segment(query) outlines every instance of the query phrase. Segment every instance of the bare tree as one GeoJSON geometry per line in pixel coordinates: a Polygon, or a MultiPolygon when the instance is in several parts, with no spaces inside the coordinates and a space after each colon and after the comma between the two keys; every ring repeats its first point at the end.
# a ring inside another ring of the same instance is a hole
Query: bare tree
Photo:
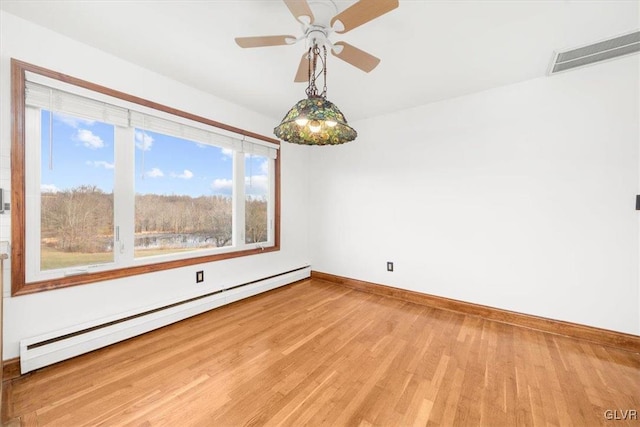
{"type": "Polygon", "coordinates": [[[267,218],[267,201],[261,198],[254,198],[248,197],[245,203],[245,243],[256,243],[266,241],[268,236],[267,233],[268,229],[267,218]]]}
{"type": "Polygon", "coordinates": [[[223,247],[230,243],[232,239],[232,203],[231,198],[216,196],[212,196],[209,213],[209,220],[210,218],[212,228],[210,229],[209,236],[215,243],[216,247],[223,247]]]}
{"type": "Polygon", "coordinates": [[[42,235],[49,244],[57,249],[68,252],[100,252],[105,250],[106,242],[113,234],[113,201],[112,194],[105,193],[95,186],[88,186],[84,185],[57,193],[43,194],[42,199],[41,222],[42,235]]]}
{"type": "MultiPolygon", "coordinates": [[[[103,251],[113,242],[113,195],[105,193],[94,186],[82,186],[60,192],[42,194],[42,243],[62,251],[73,252],[92,252],[103,251]]],[[[140,236],[158,234],[182,236],[184,240],[189,235],[196,235],[218,247],[227,246],[232,240],[232,198],[221,196],[201,196],[196,198],[180,195],[137,194],[135,200],[135,234],[140,236]]],[[[248,215],[252,239],[260,239],[266,232],[261,231],[260,221],[264,223],[262,229],[266,229],[266,206],[264,210],[264,219],[260,219],[260,202],[251,203],[251,209],[248,215]]]]}

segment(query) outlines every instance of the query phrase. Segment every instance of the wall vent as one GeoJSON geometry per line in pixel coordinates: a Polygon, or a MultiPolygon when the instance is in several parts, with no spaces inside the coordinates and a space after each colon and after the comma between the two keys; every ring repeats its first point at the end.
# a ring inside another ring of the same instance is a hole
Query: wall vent
{"type": "Polygon", "coordinates": [[[548,75],[550,75],[599,62],[613,59],[631,54],[640,52],[640,30],[596,43],[566,51],[555,53],[553,59],[548,75]]]}

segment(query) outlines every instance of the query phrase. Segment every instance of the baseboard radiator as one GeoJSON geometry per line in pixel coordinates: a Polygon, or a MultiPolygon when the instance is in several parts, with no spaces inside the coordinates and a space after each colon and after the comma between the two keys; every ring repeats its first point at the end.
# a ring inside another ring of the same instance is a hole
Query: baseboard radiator
{"type": "Polygon", "coordinates": [[[113,319],[103,319],[99,322],[77,326],[26,339],[20,341],[20,369],[22,374],[128,339],[227,304],[301,280],[310,277],[310,267],[306,266],[276,275],[198,296],[141,312],[122,315],[113,319]]]}

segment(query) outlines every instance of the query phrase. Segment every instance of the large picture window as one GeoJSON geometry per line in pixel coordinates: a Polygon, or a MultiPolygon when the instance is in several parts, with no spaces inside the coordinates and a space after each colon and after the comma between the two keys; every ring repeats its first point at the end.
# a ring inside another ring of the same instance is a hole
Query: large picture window
{"type": "Polygon", "coordinates": [[[24,182],[13,184],[12,232],[13,236],[12,289],[14,295],[86,283],[240,256],[252,255],[279,249],[279,170],[278,141],[28,64],[12,59],[13,110],[12,177],[24,182]]]}

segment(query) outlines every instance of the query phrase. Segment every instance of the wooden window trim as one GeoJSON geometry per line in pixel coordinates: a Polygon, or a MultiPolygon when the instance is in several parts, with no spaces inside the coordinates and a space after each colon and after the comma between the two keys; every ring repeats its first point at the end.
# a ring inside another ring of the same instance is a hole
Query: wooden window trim
{"type": "Polygon", "coordinates": [[[49,280],[26,283],[25,182],[25,95],[26,71],[54,79],[80,87],[205,124],[241,135],[280,145],[278,140],[261,135],[160,104],[48,69],[11,58],[11,101],[12,129],[11,152],[11,177],[12,183],[11,200],[12,204],[11,215],[11,295],[15,296],[114,279],[164,270],[276,251],[280,251],[280,202],[281,198],[280,187],[281,152],[275,160],[274,241],[273,247],[250,249],[163,262],[58,278],[49,280]]]}

